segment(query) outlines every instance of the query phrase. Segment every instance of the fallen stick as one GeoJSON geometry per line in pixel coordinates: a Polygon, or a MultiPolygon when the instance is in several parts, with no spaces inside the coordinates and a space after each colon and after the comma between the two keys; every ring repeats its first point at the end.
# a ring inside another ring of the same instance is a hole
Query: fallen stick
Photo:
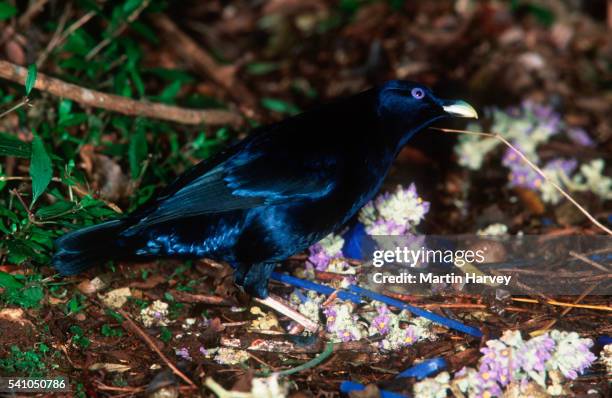
{"type": "MultiPolygon", "coordinates": [[[[612,307],[603,305],[594,305],[571,303],[562,302],[555,300],[549,300],[543,302],[553,306],[559,306],[563,307],[576,308],[598,310],[612,312],[612,307]]],[[[537,304],[542,302],[535,299],[513,297],[511,300],[517,302],[530,303],[537,304]]]]}
{"type": "Polygon", "coordinates": [[[166,364],[174,373],[187,383],[190,387],[195,387],[195,383],[174,365],[157,346],[153,340],[131,319],[127,312],[119,308],[115,309],[125,320],[121,325],[126,328],[125,323],[126,323],[132,331],[138,334],[141,338],[166,364]]]}
{"type": "MultiPolygon", "coordinates": [[[[85,88],[54,78],[38,73],[34,88],[44,91],[59,97],[70,99],[82,105],[100,108],[131,116],[141,116],[186,124],[229,125],[238,125],[242,122],[242,118],[234,112],[223,110],[201,110],[184,108],[163,104],[140,101],[112,94],[103,93],[98,91],[85,88]]],[[[0,60],[0,77],[24,85],[27,75],[27,69],[4,60],[0,60]]]]}
{"type": "Polygon", "coordinates": [[[171,49],[185,62],[191,65],[192,68],[201,75],[212,79],[215,83],[221,87],[235,100],[245,104],[248,108],[249,113],[252,113],[253,109],[257,107],[257,100],[250,90],[235,78],[235,68],[231,66],[219,65],[198,43],[185,33],[168,17],[164,14],[156,14],[151,16],[151,20],[158,29],[165,34],[167,40],[171,45],[171,49]]]}
{"type": "Polygon", "coordinates": [[[282,302],[280,298],[274,297],[270,295],[266,299],[261,299],[254,296],[253,300],[259,303],[267,306],[271,308],[293,320],[301,325],[310,332],[316,332],[320,326],[317,323],[311,320],[292,308],[282,302]]]}

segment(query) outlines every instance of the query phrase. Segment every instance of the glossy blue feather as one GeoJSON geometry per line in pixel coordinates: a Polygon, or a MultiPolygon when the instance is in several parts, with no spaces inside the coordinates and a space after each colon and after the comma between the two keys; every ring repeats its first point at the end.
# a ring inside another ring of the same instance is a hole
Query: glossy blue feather
{"type": "Polygon", "coordinates": [[[152,200],[120,221],[120,227],[91,232],[86,244],[82,237],[68,235],[58,243],[58,253],[53,262],[60,272],[68,274],[84,268],[74,253],[106,252],[108,259],[167,257],[210,257],[231,263],[237,271],[237,281],[253,294],[263,297],[267,296],[267,281],[275,263],[303,250],[343,225],[368,201],[377,193],[397,153],[412,135],[432,122],[446,116],[442,103],[427,88],[411,82],[392,81],[382,86],[317,108],[274,124],[256,129],[245,140],[187,171],[152,200]],[[412,98],[411,90],[418,86],[426,93],[423,99],[412,98]],[[105,245],[105,251],[95,245],[97,241],[105,245]]]}

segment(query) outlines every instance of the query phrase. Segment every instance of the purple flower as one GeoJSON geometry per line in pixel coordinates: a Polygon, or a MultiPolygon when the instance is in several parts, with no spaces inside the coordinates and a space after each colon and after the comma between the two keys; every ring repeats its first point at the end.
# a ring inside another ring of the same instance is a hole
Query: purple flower
{"type": "Polygon", "coordinates": [[[547,334],[541,336],[535,337],[530,340],[517,350],[515,355],[518,366],[528,373],[532,371],[539,372],[544,372],[546,363],[551,357],[556,344],[547,334]]]}
{"type": "Polygon", "coordinates": [[[340,338],[342,342],[347,342],[352,341],[358,339],[352,331],[348,329],[343,329],[345,330],[338,330],[337,333],[338,337],[340,338]]]}
{"type": "Polygon", "coordinates": [[[571,141],[579,145],[587,147],[593,147],[597,145],[592,138],[588,134],[584,129],[574,127],[567,130],[567,134],[571,141]]]}
{"type": "Polygon", "coordinates": [[[390,220],[378,219],[371,225],[366,227],[366,232],[370,235],[385,235],[394,236],[403,235],[407,230],[406,224],[400,224],[394,220],[390,220]]]}
{"type": "Polygon", "coordinates": [[[417,342],[418,340],[418,336],[417,332],[414,327],[414,326],[411,325],[404,329],[404,342],[406,346],[411,345],[417,342]]]}
{"type": "Polygon", "coordinates": [[[386,314],[381,313],[373,319],[372,324],[375,328],[380,334],[385,335],[389,332],[390,328],[390,316],[386,314]]]}
{"type": "Polygon", "coordinates": [[[312,264],[313,264],[316,270],[321,271],[325,271],[329,263],[333,257],[328,254],[327,253],[322,246],[322,245],[317,243],[309,248],[310,255],[307,260],[312,264]]]}
{"type": "Polygon", "coordinates": [[[577,167],[577,161],[574,159],[564,159],[560,158],[549,161],[544,167],[543,170],[546,171],[548,170],[556,172],[561,172],[566,176],[570,176],[577,167]]]}
{"type": "Polygon", "coordinates": [[[184,347],[184,348],[177,349],[175,352],[177,356],[183,359],[191,361],[193,360],[191,357],[188,349],[184,347]]]}
{"type": "Polygon", "coordinates": [[[325,308],[324,313],[327,319],[326,327],[327,327],[328,332],[332,332],[337,317],[337,313],[334,307],[329,307],[325,308]]]}

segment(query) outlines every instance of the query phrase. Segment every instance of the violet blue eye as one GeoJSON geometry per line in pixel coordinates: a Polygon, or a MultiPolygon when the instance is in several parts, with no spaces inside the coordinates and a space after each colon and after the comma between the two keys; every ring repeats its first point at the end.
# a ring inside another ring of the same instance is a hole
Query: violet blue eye
{"type": "Polygon", "coordinates": [[[423,98],[425,94],[423,89],[419,88],[413,88],[411,91],[411,95],[416,99],[421,99],[423,98]]]}

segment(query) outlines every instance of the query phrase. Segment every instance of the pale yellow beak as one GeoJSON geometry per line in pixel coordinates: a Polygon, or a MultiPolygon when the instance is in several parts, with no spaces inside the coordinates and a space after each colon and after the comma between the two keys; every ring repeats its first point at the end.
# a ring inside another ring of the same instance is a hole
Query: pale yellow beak
{"type": "Polygon", "coordinates": [[[478,115],[475,109],[471,105],[466,102],[462,100],[457,100],[455,101],[444,101],[443,106],[444,111],[450,115],[456,117],[471,118],[478,119],[478,115]]]}

